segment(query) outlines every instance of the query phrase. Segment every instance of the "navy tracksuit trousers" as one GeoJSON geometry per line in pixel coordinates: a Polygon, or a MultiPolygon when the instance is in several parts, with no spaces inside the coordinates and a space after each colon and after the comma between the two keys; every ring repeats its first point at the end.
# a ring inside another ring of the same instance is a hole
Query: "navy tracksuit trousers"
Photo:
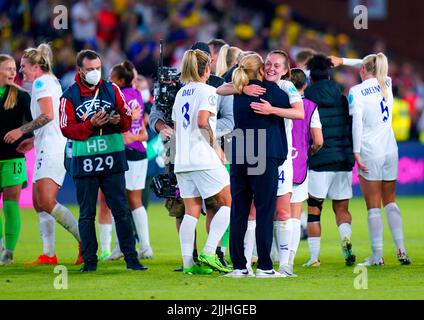
{"type": "Polygon", "coordinates": [[[96,207],[99,187],[104,194],[107,204],[111,211],[114,218],[120,247],[125,257],[127,263],[132,260],[137,259],[137,253],[135,249],[135,240],[131,223],[131,218],[126,195],[125,180],[124,172],[98,176],[93,176],[73,179],[76,187],[77,199],[80,209],[80,213],[78,222],[81,241],[82,256],[85,264],[97,264],[97,253],[98,245],[96,236],[95,225],[96,207]]]}
{"type": "Polygon", "coordinates": [[[258,257],[258,268],[265,270],[273,269],[273,264],[270,257],[273,235],[273,220],[275,212],[278,176],[278,163],[277,159],[267,158],[265,172],[261,175],[248,175],[247,169],[250,166],[246,164],[231,164],[231,191],[232,199],[230,231],[230,252],[232,261],[235,269],[246,269],[246,259],[244,253],[244,239],[247,227],[249,214],[253,198],[256,208],[256,238],[258,257]]]}

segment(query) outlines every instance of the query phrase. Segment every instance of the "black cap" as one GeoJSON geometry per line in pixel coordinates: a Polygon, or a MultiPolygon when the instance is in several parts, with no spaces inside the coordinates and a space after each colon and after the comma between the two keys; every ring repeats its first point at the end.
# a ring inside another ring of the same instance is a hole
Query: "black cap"
{"type": "Polygon", "coordinates": [[[211,54],[210,50],[207,44],[203,42],[196,42],[196,43],[192,45],[191,50],[195,50],[197,49],[207,53],[208,55],[212,55],[211,54]]]}

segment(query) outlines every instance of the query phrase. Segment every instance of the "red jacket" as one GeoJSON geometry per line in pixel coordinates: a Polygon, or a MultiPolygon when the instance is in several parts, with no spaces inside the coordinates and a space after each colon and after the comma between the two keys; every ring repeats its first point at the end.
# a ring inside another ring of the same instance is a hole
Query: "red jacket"
{"type": "MultiPolygon", "coordinates": [[[[62,96],[60,102],[59,114],[60,124],[60,128],[64,136],[72,140],[86,140],[93,134],[94,128],[92,125],[90,120],[88,119],[83,122],[78,122],[76,118],[74,105],[69,100],[62,96]]],[[[125,132],[129,130],[131,125],[131,111],[126,102],[123,95],[118,86],[112,84],[115,91],[116,99],[115,104],[117,108],[118,112],[121,117],[120,122],[117,126],[119,126],[121,132],[125,132]]],[[[75,77],[75,80],[79,88],[81,95],[85,97],[94,97],[97,87],[102,84],[102,79],[93,91],[82,84],[78,72],[75,77]]]]}

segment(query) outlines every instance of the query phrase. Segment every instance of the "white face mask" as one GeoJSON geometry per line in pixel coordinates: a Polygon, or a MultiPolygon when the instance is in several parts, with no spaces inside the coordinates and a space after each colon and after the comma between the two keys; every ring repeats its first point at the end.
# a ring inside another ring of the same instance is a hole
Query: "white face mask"
{"type": "Polygon", "coordinates": [[[143,102],[148,102],[150,98],[151,94],[150,95],[150,90],[148,89],[143,89],[142,91],[141,89],[141,94],[143,102]]]}
{"type": "Polygon", "coordinates": [[[87,72],[85,76],[85,81],[90,84],[94,86],[98,84],[101,78],[101,71],[97,70],[94,70],[87,72]]]}

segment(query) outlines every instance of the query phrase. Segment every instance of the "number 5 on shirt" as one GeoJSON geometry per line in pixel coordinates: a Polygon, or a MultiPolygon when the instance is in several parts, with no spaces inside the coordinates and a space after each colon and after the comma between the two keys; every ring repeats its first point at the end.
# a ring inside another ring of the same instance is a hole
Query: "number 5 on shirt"
{"type": "Polygon", "coordinates": [[[382,114],[386,113],[388,115],[383,116],[383,122],[386,122],[387,121],[389,117],[389,113],[388,106],[384,104],[385,100],[384,98],[380,103],[382,114]]]}

